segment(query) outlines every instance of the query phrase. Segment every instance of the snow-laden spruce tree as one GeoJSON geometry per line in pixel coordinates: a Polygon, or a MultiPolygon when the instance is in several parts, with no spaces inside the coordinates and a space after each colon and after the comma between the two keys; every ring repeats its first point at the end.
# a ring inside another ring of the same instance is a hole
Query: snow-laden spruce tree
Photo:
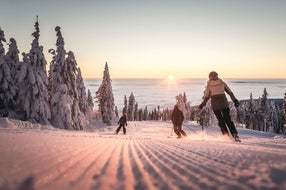
{"type": "Polygon", "coordinates": [[[89,89],[88,90],[88,97],[87,98],[89,110],[91,110],[92,112],[94,105],[93,98],[89,89]]]}
{"type": "Polygon", "coordinates": [[[186,93],[182,94],[181,93],[175,97],[176,99],[176,104],[178,107],[183,113],[185,120],[190,119],[191,109],[190,111],[191,107],[189,102],[187,102],[186,94],[184,94],[186,93]]]}
{"type": "Polygon", "coordinates": [[[18,115],[18,118],[22,120],[27,120],[35,123],[46,124],[50,124],[50,120],[51,116],[50,109],[49,97],[48,88],[48,79],[46,70],[46,66],[47,62],[43,53],[43,47],[39,45],[39,40],[40,34],[38,18],[34,26],[35,26],[35,32],[31,33],[34,38],[31,45],[31,49],[29,53],[22,53],[23,57],[23,61],[19,65],[16,72],[16,84],[18,88],[17,101],[17,106],[16,110],[18,115]]]}
{"type": "Polygon", "coordinates": [[[264,88],[264,90],[261,99],[260,97],[259,108],[260,120],[262,121],[262,125],[260,127],[260,131],[266,131],[266,128],[268,128],[267,123],[267,122],[269,118],[269,105],[268,94],[266,88],[264,88]]]}
{"type": "Polygon", "coordinates": [[[127,117],[129,121],[134,121],[134,116],[135,102],[136,104],[135,100],[135,97],[132,91],[131,93],[128,100],[128,108],[127,117]]]}
{"type": "Polygon", "coordinates": [[[48,80],[46,68],[47,63],[45,57],[43,53],[43,46],[39,46],[39,40],[40,34],[38,18],[34,26],[35,26],[36,31],[32,33],[33,38],[34,37],[33,41],[31,45],[31,49],[28,55],[29,57],[29,62],[28,64],[31,69],[29,69],[29,75],[34,75],[30,81],[29,88],[28,90],[32,91],[30,99],[30,107],[28,115],[29,115],[28,120],[38,123],[43,124],[50,124],[49,120],[51,119],[50,106],[49,100],[48,85],[48,80]]]}
{"type": "Polygon", "coordinates": [[[246,128],[255,130],[259,130],[258,129],[257,123],[255,119],[257,111],[254,104],[252,93],[250,93],[250,99],[247,104],[245,110],[245,121],[244,121],[246,125],[246,128]]]}
{"type": "Polygon", "coordinates": [[[128,110],[127,101],[128,103],[127,98],[127,97],[128,96],[124,95],[124,106],[122,112],[122,114],[126,113],[127,115],[128,110]]]}
{"type": "Polygon", "coordinates": [[[19,61],[19,55],[18,57],[19,51],[16,42],[13,38],[10,39],[9,48],[9,49],[5,57],[5,51],[2,42],[6,42],[4,34],[4,33],[0,28],[0,117],[15,117],[16,95],[17,89],[15,85],[15,69],[17,63],[18,65],[19,61]]]}
{"type": "Polygon", "coordinates": [[[87,96],[85,87],[84,82],[82,77],[80,68],[78,68],[76,78],[76,83],[78,94],[79,105],[80,111],[86,115],[90,110],[91,110],[88,102],[88,98],[87,96]]]}
{"type": "Polygon", "coordinates": [[[73,101],[69,94],[67,86],[64,84],[59,84],[57,87],[56,91],[53,95],[51,99],[52,110],[53,112],[51,113],[56,113],[52,118],[52,122],[56,124],[56,127],[63,129],[68,129],[73,130],[75,125],[72,118],[72,109],[73,101]]]}
{"type": "Polygon", "coordinates": [[[103,75],[103,79],[101,84],[99,88],[96,93],[96,97],[98,102],[98,109],[101,114],[102,118],[102,122],[108,125],[111,125],[112,123],[112,119],[114,116],[114,99],[113,95],[111,82],[108,65],[106,61],[104,72],[103,75]]]}
{"type": "Polygon", "coordinates": [[[53,54],[53,58],[50,65],[49,78],[50,86],[49,84],[51,102],[52,124],[56,127],[63,129],[70,129],[81,130],[85,128],[87,124],[84,114],[80,110],[78,100],[78,93],[76,85],[77,65],[73,52],[69,51],[66,58],[66,51],[64,47],[64,41],[59,25],[55,29],[57,37],[56,47],[57,46],[56,51],[51,49],[48,51],[53,54]],[[56,100],[59,96],[57,91],[61,88],[63,93],[66,86],[67,96],[65,95],[60,99],[69,105],[63,106],[56,100]],[[70,116],[68,116],[61,118],[58,117],[58,114],[65,112],[65,109],[70,116]],[[63,100],[63,98],[67,98],[70,100],[63,100]],[[71,112],[69,112],[69,108],[71,108],[71,112]]]}
{"type": "Polygon", "coordinates": [[[139,121],[139,115],[138,104],[136,101],[134,108],[134,121],[139,121]]]}

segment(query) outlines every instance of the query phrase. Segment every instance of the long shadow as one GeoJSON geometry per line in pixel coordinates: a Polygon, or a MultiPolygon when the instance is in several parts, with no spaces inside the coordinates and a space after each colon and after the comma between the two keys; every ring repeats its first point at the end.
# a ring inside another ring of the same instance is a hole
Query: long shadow
{"type": "Polygon", "coordinates": [[[34,190],[34,178],[35,177],[31,176],[27,178],[20,184],[20,185],[17,190],[34,190]]]}
{"type": "MultiPolygon", "coordinates": [[[[25,179],[23,181],[19,186],[19,187],[15,189],[20,190],[35,190],[34,185],[34,177],[32,176],[30,176],[25,179]]],[[[4,184],[2,185],[4,186],[0,186],[0,190],[11,190],[12,188],[11,189],[7,183],[6,183],[4,184]]]]}

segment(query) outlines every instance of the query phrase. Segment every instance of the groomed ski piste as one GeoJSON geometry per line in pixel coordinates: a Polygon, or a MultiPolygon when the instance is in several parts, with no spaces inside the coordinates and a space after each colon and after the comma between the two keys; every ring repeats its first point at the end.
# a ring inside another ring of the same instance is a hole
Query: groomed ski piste
{"type": "Polygon", "coordinates": [[[189,136],[183,139],[178,139],[172,131],[172,124],[168,122],[154,122],[150,121],[134,122],[128,122],[126,136],[121,130],[117,136],[115,130],[117,126],[106,127],[101,130],[85,131],[71,131],[61,130],[48,126],[36,125],[26,122],[4,118],[0,118],[0,190],[7,190],[16,189],[20,190],[57,189],[105,190],[144,189],[176,190],[187,189],[220,189],[273,189],[281,190],[286,189],[286,140],[285,136],[272,133],[261,132],[238,128],[239,135],[242,142],[236,142],[232,139],[227,140],[223,138],[218,127],[206,127],[204,134],[200,126],[193,122],[184,123],[183,128],[189,136]]]}

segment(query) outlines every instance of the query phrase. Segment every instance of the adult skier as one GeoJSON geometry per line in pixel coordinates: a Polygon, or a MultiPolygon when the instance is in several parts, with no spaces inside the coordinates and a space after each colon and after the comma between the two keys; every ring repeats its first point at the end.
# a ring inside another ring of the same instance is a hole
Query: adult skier
{"type": "Polygon", "coordinates": [[[206,87],[203,102],[199,105],[199,109],[202,109],[206,104],[209,99],[211,99],[211,106],[215,115],[218,120],[218,124],[221,130],[222,134],[226,136],[227,137],[229,137],[229,134],[227,128],[228,127],[231,134],[235,140],[236,141],[240,142],[239,136],[235,126],[230,116],[230,111],[228,102],[226,96],[224,92],[225,92],[230,96],[236,107],[240,106],[239,105],[239,101],[236,98],[233,93],[224,81],[219,78],[218,77],[218,73],[214,71],[213,71],[209,73],[209,80],[206,87]]]}
{"type": "Polygon", "coordinates": [[[185,138],[187,136],[185,132],[182,129],[182,125],[184,118],[183,112],[180,110],[179,109],[177,105],[175,105],[171,117],[172,123],[173,121],[174,132],[177,134],[178,138],[182,138],[182,134],[185,138]]]}
{"type": "Polygon", "coordinates": [[[126,134],[126,130],[125,126],[127,126],[127,115],[125,112],[120,118],[118,122],[119,126],[116,130],[116,133],[117,135],[120,130],[122,126],[123,127],[123,131],[124,135],[126,134]]]}

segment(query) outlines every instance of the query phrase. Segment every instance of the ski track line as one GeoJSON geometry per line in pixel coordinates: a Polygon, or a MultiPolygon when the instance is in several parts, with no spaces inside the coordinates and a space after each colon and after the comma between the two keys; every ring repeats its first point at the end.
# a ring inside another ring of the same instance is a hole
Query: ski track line
{"type": "MultiPolygon", "coordinates": [[[[269,180],[269,176],[263,176],[262,173],[264,173],[263,167],[265,169],[264,165],[268,165],[266,162],[263,166],[263,164],[265,160],[265,156],[273,155],[271,154],[261,155],[261,153],[257,155],[256,152],[251,152],[247,159],[244,158],[248,153],[248,150],[244,150],[245,153],[243,153],[239,155],[234,155],[235,151],[231,152],[226,151],[226,156],[229,157],[233,156],[235,157],[239,156],[243,158],[239,158],[237,162],[232,161],[234,166],[235,167],[231,168],[222,175],[223,177],[222,181],[227,181],[224,179],[229,179],[227,183],[223,182],[222,185],[229,185],[226,187],[233,186],[240,186],[240,189],[249,189],[250,187],[255,189],[255,183],[250,179],[252,178],[256,175],[252,172],[258,173],[260,177],[263,177],[262,184],[263,180],[267,181],[272,182],[270,181],[269,180]],[[245,177],[246,176],[241,176],[238,172],[237,176],[237,171],[249,171],[249,178],[247,181],[245,177]],[[235,183],[229,183],[233,181],[235,181],[235,183]],[[254,167],[249,168],[249,165],[254,167]],[[262,160],[260,157],[264,157],[262,160]],[[248,163],[250,159],[251,163],[248,163]],[[262,168],[259,167],[262,166],[262,168]]],[[[208,162],[203,161],[205,164],[201,166],[202,168],[206,164],[211,168],[218,167],[217,163],[213,162],[209,164],[208,162]]],[[[278,157],[281,159],[281,163],[284,163],[285,157],[281,155],[278,157]]],[[[204,175],[209,175],[214,172],[213,171],[209,171],[204,175]]],[[[214,179],[222,179],[217,174],[214,179]]],[[[216,156],[217,155],[215,152],[210,155],[216,156]]],[[[215,173],[219,172],[221,170],[215,170],[215,173]]],[[[274,168],[278,166],[276,165],[271,167],[274,168]]],[[[274,160],[278,159],[274,155],[275,159],[274,160]]],[[[270,157],[270,164],[272,159],[270,157]]],[[[223,168],[221,165],[219,168],[223,168]]],[[[199,160],[198,160],[198,161],[203,162],[199,160]]]]}
{"type": "MultiPolygon", "coordinates": [[[[162,151],[157,149],[157,148],[154,149],[150,147],[143,145],[141,148],[143,152],[146,152],[147,157],[148,155],[149,162],[154,162],[158,169],[157,173],[160,175],[163,174],[162,176],[166,182],[166,183],[176,187],[176,188],[183,189],[190,189],[195,188],[193,189],[197,189],[200,187],[196,185],[198,184],[192,184],[192,186],[189,186],[185,184],[189,182],[191,180],[185,175],[187,172],[181,166],[177,165],[177,163],[172,160],[167,158],[165,155],[157,154],[155,153],[159,152],[163,152],[162,151]],[[182,181],[186,183],[182,185],[182,181]],[[170,184],[169,180],[170,181],[172,182],[170,184]]],[[[169,188],[173,190],[174,187],[169,188]]],[[[156,144],[153,145],[156,146],[156,144]]],[[[164,189],[166,188],[161,188],[164,189]]]]}
{"type": "MultiPolygon", "coordinates": [[[[196,183],[199,187],[200,188],[214,188],[218,186],[218,182],[221,186],[221,181],[225,180],[224,179],[223,175],[225,175],[224,172],[219,172],[219,174],[215,174],[214,171],[210,171],[212,167],[205,166],[201,164],[204,161],[197,159],[199,160],[194,160],[194,158],[190,156],[187,156],[191,153],[188,153],[180,151],[175,151],[168,149],[164,148],[164,145],[162,146],[163,145],[154,148],[154,150],[160,155],[162,160],[163,158],[165,162],[171,162],[171,163],[175,168],[173,169],[180,171],[181,175],[182,175],[181,178],[184,178],[184,176],[187,176],[186,182],[191,181],[196,182],[196,183]],[[180,160],[182,166],[177,166],[176,162],[172,161],[174,160],[180,160]],[[220,180],[215,179],[219,176],[222,176],[220,180]],[[162,150],[165,150],[164,154],[163,155],[162,150]],[[208,184],[208,186],[205,185],[208,184]]],[[[192,188],[193,186],[195,184],[192,184],[192,188]]],[[[235,184],[231,184],[229,185],[233,185],[235,184]]],[[[157,145],[152,145],[155,146],[157,145]]]]}
{"type": "Polygon", "coordinates": [[[63,186],[63,180],[65,183],[65,188],[63,189],[90,189],[90,187],[93,181],[94,176],[101,172],[103,165],[106,161],[106,155],[110,155],[113,150],[112,148],[108,147],[109,146],[108,141],[102,140],[104,141],[95,141],[95,142],[100,144],[93,144],[92,142],[90,146],[94,145],[93,146],[95,147],[92,147],[90,152],[81,159],[75,164],[71,166],[68,165],[64,173],[65,175],[66,176],[61,176],[59,175],[53,182],[52,180],[50,184],[47,184],[47,189],[51,189],[51,187],[56,188],[62,188],[63,186]]]}
{"type": "MultiPolygon", "coordinates": [[[[194,162],[190,159],[186,159],[184,156],[181,156],[185,154],[181,152],[183,151],[175,151],[165,148],[166,146],[164,145],[154,144],[147,148],[148,149],[152,149],[152,150],[157,158],[157,159],[162,160],[163,163],[168,163],[167,165],[168,171],[169,170],[168,166],[171,166],[172,170],[180,172],[177,178],[181,178],[186,182],[191,181],[189,180],[195,181],[199,183],[202,179],[203,176],[199,175],[193,171],[199,170],[198,169],[198,167],[194,166],[197,164],[193,164],[195,165],[191,167],[188,166],[191,166],[190,162],[194,162]],[[183,163],[181,165],[177,165],[177,163],[173,160],[181,160],[179,161],[183,163]]],[[[198,184],[202,186],[202,183],[198,184]]],[[[170,173],[167,171],[168,175],[170,173]]],[[[167,167],[166,166],[162,166],[165,167],[167,167]]]]}
{"type": "MultiPolygon", "coordinates": [[[[80,176],[82,172],[77,172],[83,169],[81,168],[86,168],[86,164],[85,166],[86,160],[90,159],[90,156],[96,153],[93,151],[97,150],[99,152],[101,151],[100,146],[104,143],[100,142],[98,144],[94,144],[88,143],[88,147],[87,145],[82,151],[78,152],[75,154],[70,158],[63,159],[63,161],[59,163],[59,161],[56,165],[51,171],[47,171],[50,173],[50,179],[46,179],[46,181],[43,181],[37,185],[41,187],[41,188],[45,187],[54,186],[58,186],[62,185],[61,180],[67,181],[66,185],[71,184],[69,183],[73,184],[73,180],[77,178],[79,174],[80,176]],[[91,146],[94,145],[94,147],[91,146]]],[[[47,173],[43,173],[43,176],[40,176],[41,180],[47,176],[47,173]]],[[[81,149],[83,148],[78,148],[81,149]]]]}
{"type": "MultiPolygon", "coordinates": [[[[87,147],[79,148],[75,148],[75,146],[71,146],[66,150],[64,146],[63,151],[54,155],[54,159],[50,157],[48,161],[46,161],[42,160],[42,163],[40,163],[34,168],[37,168],[33,170],[33,175],[36,176],[35,179],[35,186],[38,187],[44,186],[44,185],[49,183],[50,181],[54,181],[59,176],[65,176],[66,169],[67,167],[71,167],[76,164],[80,160],[82,156],[84,156],[86,151],[88,148],[87,147]]],[[[49,155],[48,151],[47,154],[49,155]]]]}
{"type": "MultiPolygon", "coordinates": [[[[123,159],[121,154],[123,150],[121,149],[131,140],[125,139],[121,140],[117,140],[118,143],[114,144],[108,140],[104,140],[106,141],[103,146],[104,151],[99,155],[96,153],[97,157],[89,164],[87,168],[85,168],[83,173],[79,175],[79,177],[75,180],[73,182],[71,189],[118,189],[119,184],[123,185],[118,177],[119,173],[118,175],[119,168],[123,168],[124,166],[120,164],[120,159],[123,159]]],[[[122,182],[125,183],[125,181],[122,182]]]]}
{"type": "Polygon", "coordinates": [[[94,176],[95,182],[96,182],[94,186],[92,186],[92,189],[114,189],[116,186],[116,168],[118,165],[119,158],[120,154],[120,151],[123,145],[124,141],[118,141],[118,142],[115,146],[113,145],[112,151],[109,152],[109,154],[106,154],[105,157],[106,162],[105,163],[97,176],[94,176]],[[105,182],[108,181],[108,183],[105,182]]]}
{"type": "MultiPolygon", "coordinates": [[[[10,175],[11,176],[15,176],[19,178],[24,175],[33,175],[37,169],[41,171],[45,168],[49,168],[51,166],[45,162],[48,161],[52,158],[56,158],[57,152],[51,152],[54,153],[52,157],[50,157],[50,152],[42,150],[44,146],[39,142],[40,144],[36,143],[34,144],[29,142],[29,139],[25,138],[23,139],[19,139],[24,142],[20,144],[22,144],[22,147],[11,151],[10,156],[15,157],[16,155],[22,159],[12,160],[14,161],[10,164],[14,167],[8,171],[5,175],[8,179],[10,175]],[[16,175],[21,172],[22,175],[16,175]],[[24,144],[27,143],[28,145],[24,144]]],[[[73,149],[66,153],[70,153],[74,151],[73,149]]]]}
{"type": "MultiPolygon", "coordinates": [[[[174,181],[170,179],[166,174],[166,172],[162,171],[158,164],[160,160],[153,160],[151,155],[153,154],[152,151],[148,150],[145,149],[144,146],[145,143],[140,141],[136,141],[134,145],[135,145],[135,149],[137,152],[137,154],[142,155],[141,159],[145,167],[145,168],[150,175],[152,175],[151,178],[153,179],[153,183],[157,188],[158,189],[176,189],[179,187],[175,186],[178,184],[171,182],[174,181]]],[[[169,175],[174,173],[172,170],[169,170],[169,175]]]]}
{"type": "Polygon", "coordinates": [[[134,143],[133,141],[129,146],[128,151],[132,168],[132,171],[135,178],[136,179],[134,189],[157,189],[153,182],[152,176],[149,175],[148,171],[147,171],[143,161],[142,160],[142,153],[137,154],[134,143]]]}
{"type": "MultiPolygon", "coordinates": [[[[230,181],[226,183],[225,180],[226,175],[230,170],[231,172],[233,168],[221,163],[218,158],[209,158],[209,156],[195,151],[185,150],[187,149],[182,149],[180,150],[181,147],[175,147],[179,149],[177,149],[172,150],[169,146],[168,148],[165,148],[166,149],[166,153],[170,158],[174,158],[175,160],[179,158],[185,167],[186,166],[188,169],[188,171],[196,171],[196,173],[200,173],[200,177],[199,177],[198,181],[204,179],[208,180],[208,185],[210,181],[207,179],[211,179],[211,181],[216,181],[216,182],[215,186],[219,185],[217,184],[223,185],[227,184],[235,187],[238,188],[237,186],[241,186],[242,185],[238,183],[234,183],[230,181]],[[215,166],[221,168],[221,170],[217,170],[213,167],[215,166]]],[[[161,145],[160,149],[164,149],[164,145],[163,146],[161,145]]],[[[191,145],[190,148],[192,148],[191,145]]]]}

